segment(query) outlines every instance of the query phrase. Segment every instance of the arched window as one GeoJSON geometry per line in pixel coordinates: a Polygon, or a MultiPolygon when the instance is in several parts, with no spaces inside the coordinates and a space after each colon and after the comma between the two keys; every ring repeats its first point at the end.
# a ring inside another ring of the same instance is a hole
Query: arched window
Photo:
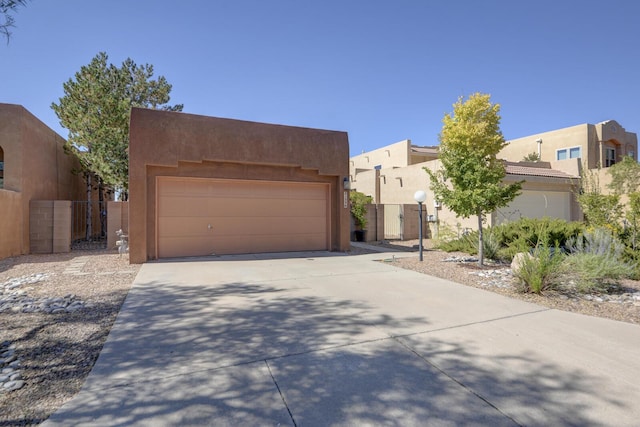
{"type": "Polygon", "coordinates": [[[4,179],[4,153],[2,148],[0,145],[0,189],[4,187],[3,181],[4,179]]]}

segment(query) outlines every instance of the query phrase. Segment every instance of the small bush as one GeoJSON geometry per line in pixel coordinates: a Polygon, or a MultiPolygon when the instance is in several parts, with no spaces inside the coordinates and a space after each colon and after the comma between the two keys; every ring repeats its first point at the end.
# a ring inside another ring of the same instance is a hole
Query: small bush
{"type": "Polygon", "coordinates": [[[619,279],[632,277],[635,271],[634,266],[610,255],[602,255],[591,253],[575,253],[565,259],[564,270],[565,283],[570,281],[575,283],[575,289],[580,292],[606,292],[610,286],[617,283],[619,279]]]}
{"type": "Polygon", "coordinates": [[[564,247],[568,239],[577,237],[584,229],[584,225],[579,222],[569,222],[559,219],[547,218],[542,219],[524,218],[514,222],[505,223],[493,228],[492,232],[495,233],[503,248],[507,248],[502,252],[511,258],[515,253],[522,252],[525,248],[530,249],[534,248],[538,245],[557,246],[564,247]]]}
{"type": "Polygon", "coordinates": [[[462,252],[467,253],[471,255],[477,255],[477,232],[473,232],[455,239],[446,241],[442,241],[438,243],[437,248],[446,252],[462,252]]]}
{"type": "Polygon", "coordinates": [[[568,243],[568,248],[571,254],[565,262],[564,275],[567,280],[575,282],[576,289],[580,292],[604,292],[612,284],[623,278],[630,278],[637,274],[637,264],[625,260],[625,253],[627,249],[623,243],[608,230],[603,228],[598,228],[594,230],[585,232],[576,239],[571,239],[568,243]]]}
{"type": "Polygon", "coordinates": [[[527,255],[523,257],[520,268],[514,271],[514,275],[520,282],[522,291],[539,294],[547,290],[553,289],[557,287],[559,277],[562,270],[561,266],[565,256],[558,247],[553,248],[546,245],[538,245],[531,254],[526,253],[527,255]]]}
{"type": "Polygon", "coordinates": [[[489,228],[484,231],[483,238],[483,248],[484,256],[489,259],[497,261],[502,259],[500,250],[502,246],[498,236],[493,232],[494,228],[489,228]]]}

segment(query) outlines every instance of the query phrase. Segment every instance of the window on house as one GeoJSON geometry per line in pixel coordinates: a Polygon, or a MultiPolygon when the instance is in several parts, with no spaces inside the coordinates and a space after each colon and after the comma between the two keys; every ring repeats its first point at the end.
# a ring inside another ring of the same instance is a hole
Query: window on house
{"type": "Polygon", "coordinates": [[[574,147],[569,149],[569,157],[572,158],[581,158],[581,148],[579,147],[574,147]]]}
{"type": "Polygon", "coordinates": [[[581,147],[573,147],[569,148],[565,148],[556,150],[556,160],[564,160],[570,158],[570,159],[577,158],[581,158],[581,147]]]}
{"type": "Polygon", "coordinates": [[[616,162],[616,150],[613,148],[606,148],[605,151],[605,167],[609,167],[614,165],[616,162]]]}

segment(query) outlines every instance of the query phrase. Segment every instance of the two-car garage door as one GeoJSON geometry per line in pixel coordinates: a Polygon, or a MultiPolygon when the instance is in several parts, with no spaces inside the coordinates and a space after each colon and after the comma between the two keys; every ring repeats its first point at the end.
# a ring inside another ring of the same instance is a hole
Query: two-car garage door
{"type": "Polygon", "coordinates": [[[330,245],[329,236],[329,185],[321,183],[282,182],[170,177],[158,177],[156,182],[157,196],[157,254],[159,258],[190,256],[318,250],[328,250],[330,245]]]}

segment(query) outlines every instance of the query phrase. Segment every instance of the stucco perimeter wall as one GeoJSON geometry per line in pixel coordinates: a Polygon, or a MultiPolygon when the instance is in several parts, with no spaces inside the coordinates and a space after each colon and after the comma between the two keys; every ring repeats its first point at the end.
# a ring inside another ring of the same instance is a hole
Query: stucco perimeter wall
{"type": "Polygon", "coordinates": [[[21,217],[22,228],[21,233],[23,254],[29,253],[29,204],[31,200],[77,200],[82,197],[83,183],[82,178],[73,172],[80,167],[76,158],[64,152],[64,139],[20,105],[0,104],[0,145],[4,152],[4,188],[21,193],[22,206],[21,217]]]}
{"type": "Polygon", "coordinates": [[[22,195],[16,192],[0,189],[0,259],[23,254],[29,249],[23,247],[22,231],[23,227],[22,214],[22,195]]]}
{"type": "Polygon", "coordinates": [[[113,249],[117,248],[116,242],[119,239],[116,232],[120,230],[126,235],[128,235],[129,229],[129,202],[115,201],[109,201],[107,204],[107,249],[113,249]]]}
{"type": "Polygon", "coordinates": [[[30,203],[30,253],[51,253],[70,252],[71,248],[71,201],[52,201],[32,200],[30,203]]]}
{"type": "Polygon", "coordinates": [[[348,135],[343,132],[303,128],[210,117],[181,113],[133,108],[131,115],[129,159],[129,209],[130,263],[140,263],[155,257],[156,234],[156,213],[155,186],[157,176],[179,176],[281,181],[325,182],[331,185],[331,234],[332,250],[345,251],[349,249],[349,239],[350,213],[348,205],[344,207],[345,193],[343,180],[349,176],[349,158],[348,135]]]}

